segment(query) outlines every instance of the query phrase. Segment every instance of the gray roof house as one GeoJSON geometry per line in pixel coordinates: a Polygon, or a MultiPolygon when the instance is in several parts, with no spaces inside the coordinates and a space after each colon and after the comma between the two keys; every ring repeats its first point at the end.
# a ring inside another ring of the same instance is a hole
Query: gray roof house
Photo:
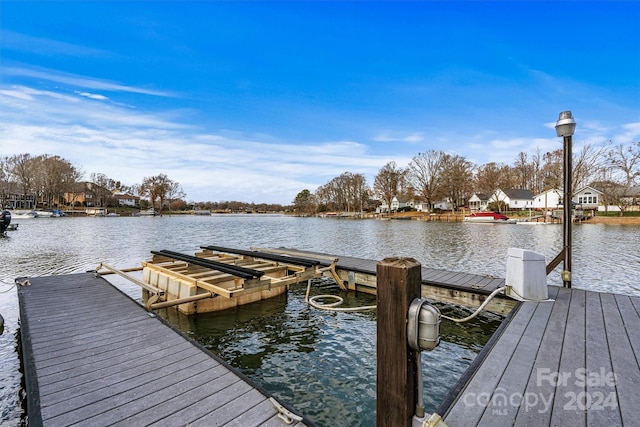
{"type": "Polygon", "coordinates": [[[473,211],[482,211],[486,210],[491,196],[490,194],[480,193],[475,193],[469,198],[468,202],[469,208],[473,211]]]}
{"type": "Polygon", "coordinates": [[[497,189],[489,199],[489,203],[496,201],[501,201],[507,204],[508,208],[514,210],[518,210],[531,209],[533,206],[533,201],[534,195],[530,190],[516,189],[497,189]]]}

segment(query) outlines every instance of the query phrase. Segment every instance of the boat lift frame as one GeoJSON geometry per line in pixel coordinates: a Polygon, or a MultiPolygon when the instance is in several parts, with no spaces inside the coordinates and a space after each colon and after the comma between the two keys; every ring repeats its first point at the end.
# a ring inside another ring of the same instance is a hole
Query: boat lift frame
{"type": "Polygon", "coordinates": [[[192,256],[169,250],[151,251],[152,259],[141,263],[141,267],[119,270],[105,263],[101,263],[96,270],[96,274],[117,274],[138,285],[147,293],[145,308],[152,310],[219,297],[230,299],[250,294],[303,282],[330,274],[342,289],[347,289],[335,271],[337,257],[329,267],[322,267],[318,261],[252,250],[243,250],[210,245],[200,247],[201,251],[192,256]],[[171,290],[169,286],[162,286],[150,283],[150,275],[160,276],[162,282],[185,283],[196,290],[194,295],[180,296],[180,291],[171,290]],[[126,273],[143,270],[144,281],[126,273]]]}

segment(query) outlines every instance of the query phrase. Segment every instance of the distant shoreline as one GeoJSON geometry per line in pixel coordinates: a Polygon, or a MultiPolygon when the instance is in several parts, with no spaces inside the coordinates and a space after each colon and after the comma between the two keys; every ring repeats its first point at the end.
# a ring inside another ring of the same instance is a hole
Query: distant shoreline
{"type": "MultiPolygon", "coordinates": [[[[598,224],[621,225],[640,225],[640,216],[635,216],[631,217],[605,216],[596,215],[580,223],[585,224],[598,224]]],[[[397,219],[417,219],[426,220],[430,215],[429,213],[417,212],[404,212],[392,215],[392,218],[397,219]]],[[[443,221],[460,222],[464,216],[463,214],[442,213],[443,214],[436,214],[434,220],[443,221]]],[[[518,217],[514,217],[513,218],[518,219],[518,217]]],[[[526,217],[522,217],[524,220],[526,217]]]]}
{"type": "Polygon", "coordinates": [[[623,217],[601,216],[594,216],[585,222],[588,223],[600,224],[623,225],[640,225],[640,216],[632,217],[623,217]]]}

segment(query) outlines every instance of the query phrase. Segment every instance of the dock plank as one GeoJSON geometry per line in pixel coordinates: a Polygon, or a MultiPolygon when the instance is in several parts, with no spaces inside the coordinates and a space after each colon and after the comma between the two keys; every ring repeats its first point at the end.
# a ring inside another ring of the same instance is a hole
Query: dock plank
{"type": "Polygon", "coordinates": [[[565,326],[569,308],[570,294],[567,290],[556,287],[549,287],[549,297],[555,299],[532,369],[526,389],[530,396],[538,396],[538,403],[532,407],[526,404],[519,407],[514,426],[549,425],[551,416],[551,407],[553,400],[549,401],[556,392],[555,386],[552,382],[541,380],[546,375],[558,372],[564,336],[558,333],[546,333],[546,331],[562,331],[565,326]]]}
{"type": "MultiPolygon", "coordinates": [[[[595,293],[587,293],[586,304],[587,313],[586,316],[586,367],[588,372],[599,372],[602,368],[606,374],[614,371],[609,356],[603,310],[599,294],[595,293]]],[[[621,415],[619,410],[610,410],[606,411],[596,410],[587,411],[587,426],[622,425],[621,415]]],[[[598,381],[597,383],[587,384],[586,395],[593,396],[597,396],[601,395],[606,398],[613,393],[615,396],[615,383],[611,383],[607,381],[598,381]]]]}
{"type": "Polygon", "coordinates": [[[640,419],[640,386],[640,371],[638,363],[638,354],[634,352],[625,323],[631,324],[636,323],[637,313],[620,312],[616,300],[620,297],[609,294],[601,294],[605,325],[607,332],[607,341],[609,345],[614,375],[618,402],[614,402],[619,408],[624,426],[637,424],[640,419]]]}
{"type": "MultiPolygon", "coordinates": [[[[496,289],[500,287],[504,286],[504,279],[462,272],[454,272],[446,270],[436,269],[423,266],[422,271],[422,280],[424,284],[430,284],[442,287],[468,291],[475,293],[488,295],[496,289]]],[[[374,275],[376,274],[376,265],[380,261],[348,256],[341,256],[302,250],[291,248],[273,250],[277,253],[286,253],[297,257],[311,259],[319,261],[322,266],[329,266],[332,259],[338,259],[336,266],[344,270],[353,271],[374,275]]]]}
{"type": "Polygon", "coordinates": [[[491,425],[495,427],[513,426],[519,407],[511,404],[512,396],[524,395],[531,371],[530,366],[534,364],[553,304],[549,302],[537,305],[533,314],[522,335],[522,339],[518,343],[511,359],[504,367],[504,372],[496,388],[491,395],[491,402],[487,407],[479,423],[483,425],[491,425]]]}
{"type": "Polygon", "coordinates": [[[180,425],[208,417],[213,413],[222,414],[229,420],[267,420],[281,426],[287,425],[277,417],[277,411],[265,393],[254,386],[243,376],[206,350],[172,328],[100,277],[90,273],[30,278],[30,285],[18,289],[28,416],[30,425],[68,426],[73,425],[146,425],[171,419],[180,425]],[[243,402],[241,406],[229,405],[233,401],[243,402]],[[175,414],[181,418],[170,418],[175,414]]]}
{"type": "Polygon", "coordinates": [[[640,342],[640,298],[574,289],[549,287],[550,302],[523,302],[505,325],[500,335],[493,339],[493,345],[483,351],[481,360],[474,363],[454,390],[461,390],[457,395],[438,410],[449,426],[578,426],[635,425],[640,417],[640,370],[638,353],[640,342]]]}
{"type": "Polygon", "coordinates": [[[586,297],[585,291],[578,289],[572,289],[571,297],[565,330],[559,369],[560,374],[566,376],[566,380],[557,385],[552,412],[551,425],[574,426],[584,426],[586,422],[586,411],[576,402],[572,404],[573,397],[579,398],[585,394],[586,390],[585,384],[577,380],[576,376],[579,369],[585,369],[586,349],[585,341],[586,337],[585,324],[586,297]]]}
{"type": "Polygon", "coordinates": [[[525,305],[519,309],[517,314],[511,321],[507,330],[503,331],[499,341],[501,351],[491,351],[478,370],[474,373],[473,378],[462,391],[454,403],[453,410],[448,413],[445,421],[452,426],[478,425],[488,403],[483,400],[486,392],[495,390],[504,372],[504,368],[510,361],[517,345],[535,311],[535,305],[525,305]]]}

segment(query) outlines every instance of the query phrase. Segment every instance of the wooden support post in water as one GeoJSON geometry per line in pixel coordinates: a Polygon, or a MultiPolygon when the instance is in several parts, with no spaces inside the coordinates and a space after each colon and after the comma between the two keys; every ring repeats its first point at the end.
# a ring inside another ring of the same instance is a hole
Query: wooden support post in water
{"type": "Polygon", "coordinates": [[[418,399],[417,392],[417,367],[416,359],[408,345],[407,334],[407,318],[409,306],[414,299],[421,297],[421,264],[411,258],[387,258],[377,264],[377,403],[376,427],[410,426],[418,399]]]}

